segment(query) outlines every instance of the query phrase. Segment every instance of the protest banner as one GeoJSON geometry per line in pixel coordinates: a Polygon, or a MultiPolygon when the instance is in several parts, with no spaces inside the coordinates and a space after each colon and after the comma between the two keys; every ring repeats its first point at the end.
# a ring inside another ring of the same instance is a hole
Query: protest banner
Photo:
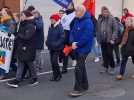
{"type": "Polygon", "coordinates": [[[0,30],[0,68],[4,70],[5,70],[6,73],[8,73],[10,68],[10,66],[12,55],[13,50],[14,46],[14,41],[15,37],[12,33],[9,37],[8,35],[9,34],[0,30]]]}

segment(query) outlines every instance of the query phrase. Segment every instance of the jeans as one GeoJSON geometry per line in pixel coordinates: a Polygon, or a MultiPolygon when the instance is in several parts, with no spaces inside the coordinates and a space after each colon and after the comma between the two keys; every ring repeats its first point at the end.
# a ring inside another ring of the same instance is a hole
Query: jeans
{"type": "Polygon", "coordinates": [[[112,47],[115,49],[113,49],[115,53],[117,64],[121,63],[120,62],[120,51],[119,46],[120,45],[116,44],[112,47]]]}
{"type": "Polygon", "coordinates": [[[95,37],[93,41],[92,51],[95,55],[95,57],[100,57],[101,55],[101,48],[96,39],[95,37]]]}
{"type": "Polygon", "coordinates": [[[76,58],[77,62],[77,66],[75,68],[75,81],[74,90],[77,91],[81,91],[88,90],[89,87],[88,84],[87,74],[85,65],[85,61],[87,57],[88,56],[83,54],[81,55],[77,54],[76,58]]]}
{"type": "Polygon", "coordinates": [[[115,68],[115,64],[113,54],[113,45],[109,43],[101,43],[101,47],[103,59],[104,64],[103,64],[105,68],[107,68],[108,69],[110,65],[111,68],[115,68]]]}
{"type": "Polygon", "coordinates": [[[29,72],[31,76],[31,79],[33,79],[37,78],[37,75],[35,67],[33,62],[32,61],[30,62],[25,62],[18,60],[18,66],[16,76],[16,80],[21,81],[22,79],[24,69],[26,65],[27,65],[29,72]]]}
{"type": "Polygon", "coordinates": [[[44,61],[43,57],[42,50],[37,50],[36,53],[36,57],[34,63],[36,67],[39,71],[42,69],[43,69],[43,65],[44,61]]]}
{"type": "MultiPolygon", "coordinates": [[[[125,50],[126,46],[122,46],[121,50],[122,58],[120,70],[120,75],[122,75],[122,77],[125,73],[127,63],[128,59],[129,56],[125,54],[125,50]]],[[[134,65],[134,56],[130,56],[132,57],[132,61],[134,65]]]]}

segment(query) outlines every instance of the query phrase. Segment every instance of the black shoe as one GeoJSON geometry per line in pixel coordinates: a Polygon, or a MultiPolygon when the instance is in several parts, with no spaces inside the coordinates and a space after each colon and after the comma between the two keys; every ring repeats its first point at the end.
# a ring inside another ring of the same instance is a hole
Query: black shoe
{"type": "Polygon", "coordinates": [[[20,81],[19,81],[15,79],[16,80],[14,80],[7,82],[7,85],[14,88],[18,88],[19,86],[20,81]]]}
{"type": "Polygon", "coordinates": [[[68,71],[67,69],[62,69],[62,74],[66,74],[68,71]]]}
{"type": "Polygon", "coordinates": [[[39,84],[39,81],[38,83],[37,78],[35,78],[31,80],[29,84],[31,86],[35,86],[39,84]]]}

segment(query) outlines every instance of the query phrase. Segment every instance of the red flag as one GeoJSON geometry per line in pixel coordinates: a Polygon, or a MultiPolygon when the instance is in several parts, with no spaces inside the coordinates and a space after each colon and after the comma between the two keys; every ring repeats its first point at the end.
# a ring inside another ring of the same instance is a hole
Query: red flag
{"type": "Polygon", "coordinates": [[[83,4],[86,8],[91,14],[91,15],[95,15],[95,0],[85,0],[83,4]]]}

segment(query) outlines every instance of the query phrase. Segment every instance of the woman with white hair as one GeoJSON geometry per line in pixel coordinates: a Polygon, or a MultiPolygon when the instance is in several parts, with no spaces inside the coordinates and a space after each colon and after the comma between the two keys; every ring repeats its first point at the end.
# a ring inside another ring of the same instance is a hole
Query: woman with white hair
{"type": "Polygon", "coordinates": [[[123,36],[121,46],[122,44],[121,52],[122,56],[122,60],[120,70],[120,74],[115,78],[118,80],[122,80],[125,72],[126,66],[128,59],[129,56],[131,56],[133,64],[134,62],[134,18],[130,17],[128,19],[127,17],[125,24],[126,26],[125,31],[123,36]]]}

